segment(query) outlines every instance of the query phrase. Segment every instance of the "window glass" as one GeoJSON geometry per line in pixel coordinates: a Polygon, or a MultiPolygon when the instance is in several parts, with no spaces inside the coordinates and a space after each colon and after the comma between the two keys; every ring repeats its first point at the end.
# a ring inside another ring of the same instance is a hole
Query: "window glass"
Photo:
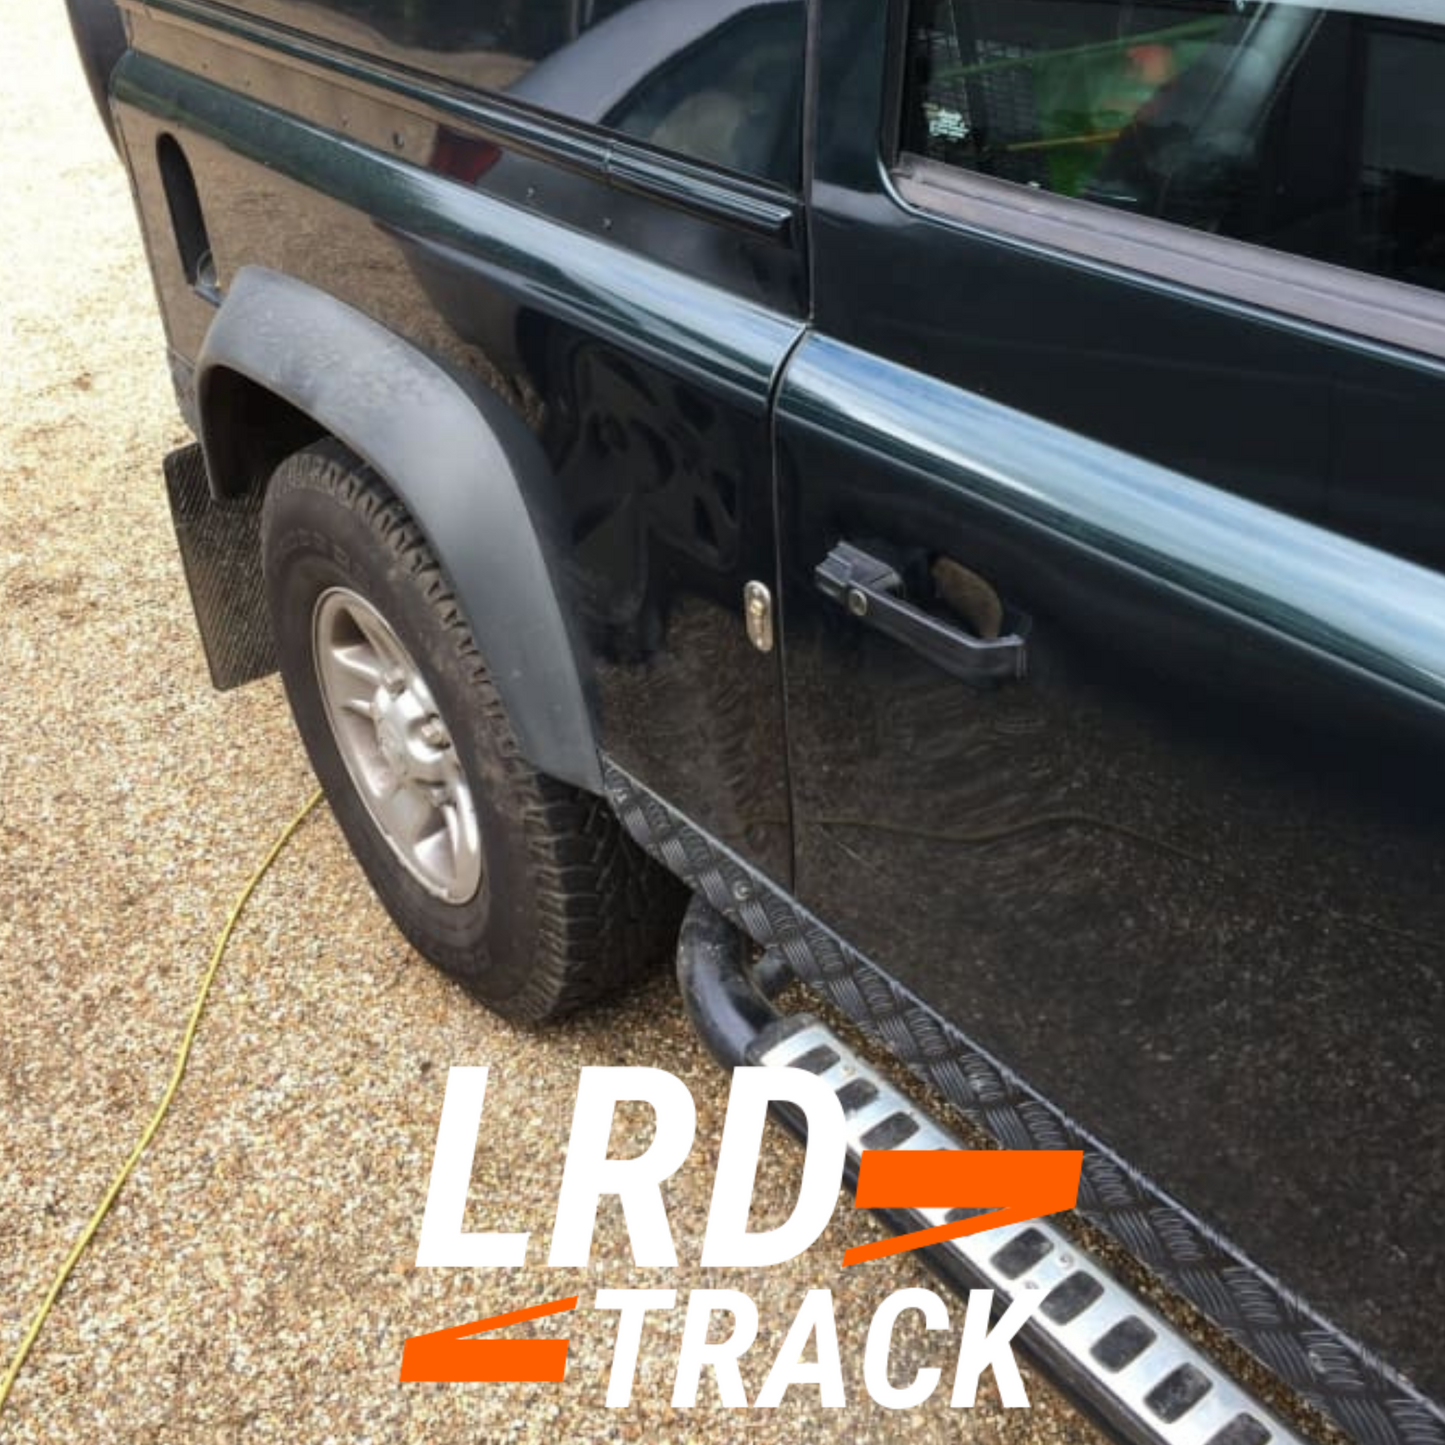
{"type": "Polygon", "coordinates": [[[668,63],[652,71],[603,120],[609,128],[683,154],[743,172],[797,183],[800,159],[802,90],[801,13],[799,6],[756,5],[742,11],[707,35],[706,42],[677,53],[668,63]]]}
{"type": "Polygon", "coordinates": [[[906,150],[970,171],[1429,287],[1445,290],[1445,27],[1421,22],[1432,8],[1413,0],[1372,0],[1324,5],[1218,0],[913,0],[904,138],[906,150]]]}
{"type": "Polygon", "coordinates": [[[246,0],[247,8],[295,26],[303,9],[305,28],[346,46],[481,89],[505,93],[573,119],[603,126],[686,157],[795,186],[799,178],[805,34],[803,0],[464,0],[321,0],[301,8],[291,0],[246,0]]]}

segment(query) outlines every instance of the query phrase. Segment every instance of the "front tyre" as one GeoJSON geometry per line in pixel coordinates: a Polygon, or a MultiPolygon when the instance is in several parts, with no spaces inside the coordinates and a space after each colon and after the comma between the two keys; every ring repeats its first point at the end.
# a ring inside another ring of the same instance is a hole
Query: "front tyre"
{"type": "Polygon", "coordinates": [[[270,483],[262,519],[263,568],[279,664],[296,723],[339,825],[374,889],[405,936],[428,959],[460,980],[495,1013],[532,1024],[562,1015],[628,981],[673,942],[681,903],[678,888],[634,847],[602,801],[533,771],[522,757],[503,706],[442,570],[416,525],[379,477],[338,443],[326,440],[284,461],[270,483]]]}

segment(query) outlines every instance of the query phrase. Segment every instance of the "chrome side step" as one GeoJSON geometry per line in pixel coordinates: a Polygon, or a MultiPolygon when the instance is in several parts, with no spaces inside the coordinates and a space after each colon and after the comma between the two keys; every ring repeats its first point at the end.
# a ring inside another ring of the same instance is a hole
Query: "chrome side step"
{"type": "MultiPolygon", "coordinates": [[[[1005,1226],[933,1247],[956,1257],[958,1274],[1009,1299],[1023,1292],[1040,1291],[1044,1300],[1019,1340],[1118,1427],[1136,1437],[1170,1445],[1300,1445],[1300,1438],[1264,1409],[1173,1326],[1049,1222],[1005,1226]]],[[[866,1063],[826,1025],[804,1014],[773,1027],[748,1052],[758,1065],[805,1068],[831,1086],[844,1106],[850,1163],[856,1168],[864,1149],[952,1150],[965,1147],[866,1063]]],[[[961,1211],[918,1209],[909,1228],[928,1228],[963,1217],[961,1211]]]]}
{"type": "MultiPolygon", "coordinates": [[[[952,1289],[992,1288],[998,1306],[1025,1292],[1038,1291],[1043,1302],[1018,1337],[1025,1350],[1053,1379],[1135,1445],[1305,1445],[1304,1439],[1271,1414],[1174,1326],[1053,1224],[1043,1220],[997,1228],[931,1247],[920,1256],[952,1289]]],[[[754,970],[745,966],[743,938],[700,898],[695,898],[684,922],[678,952],[679,981],[685,1006],[697,1031],[720,1063],[805,1068],[832,1087],[845,1111],[850,1177],[855,1179],[864,1149],[954,1150],[966,1147],[870,1065],[825,1024],[808,1014],[781,1016],[758,985],[787,978],[777,956],[768,954],[754,970]]],[[[979,1211],[925,1208],[877,1212],[895,1234],[933,1227],[979,1211]]],[[[801,1134],[801,1122],[783,1110],[780,1120],[801,1134]]]]}

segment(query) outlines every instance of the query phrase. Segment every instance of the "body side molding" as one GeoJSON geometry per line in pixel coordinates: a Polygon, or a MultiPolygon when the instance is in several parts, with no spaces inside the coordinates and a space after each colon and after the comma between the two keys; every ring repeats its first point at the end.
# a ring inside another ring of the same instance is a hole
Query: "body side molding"
{"type": "Polygon", "coordinates": [[[237,453],[231,449],[225,402],[229,380],[237,376],[269,392],[335,436],[383,475],[425,533],[453,586],[512,721],[523,754],[538,770],[592,791],[600,790],[600,765],[591,716],[571,636],[526,498],[547,484],[548,467],[537,441],[500,398],[471,394],[443,368],[374,320],[300,281],[263,268],[247,266],[238,273],[204,343],[197,365],[198,406],[207,465],[213,488],[222,496],[243,492],[251,479],[237,473],[237,453]]]}

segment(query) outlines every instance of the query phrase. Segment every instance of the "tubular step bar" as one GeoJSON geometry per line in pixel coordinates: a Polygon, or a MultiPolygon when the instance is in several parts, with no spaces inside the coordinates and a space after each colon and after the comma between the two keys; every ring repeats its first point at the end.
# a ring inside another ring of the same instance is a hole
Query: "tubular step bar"
{"type": "MultiPolygon", "coordinates": [[[[1044,1302],[1017,1338],[1027,1354],[1107,1426],[1137,1445],[1304,1445],[1303,1439],[1264,1408],[1179,1331],[1055,1226],[1045,1220],[1003,1227],[931,1247],[921,1257],[946,1286],[961,1295],[974,1288],[992,1288],[997,1313],[1022,1292],[1039,1291],[1044,1302]]],[[[852,1187],[864,1149],[957,1149],[966,1147],[867,1063],[828,1026],[810,1014],[781,1015],[766,994],[771,983],[785,981],[787,973],[766,954],[756,969],[748,967],[745,939],[700,897],[694,898],[681,929],[677,965],[684,1006],[695,1029],[722,1066],[804,1067],[832,1086],[844,1106],[848,1144],[847,1177],[852,1187]]],[[[956,1210],[875,1210],[888,1229],[900,1234],[939,1225],[961,1216],[956,1210]]],[[[779,1119],[801,1138],[806,1131],[795,1111],[783,1108],[779,1119]]]]}

